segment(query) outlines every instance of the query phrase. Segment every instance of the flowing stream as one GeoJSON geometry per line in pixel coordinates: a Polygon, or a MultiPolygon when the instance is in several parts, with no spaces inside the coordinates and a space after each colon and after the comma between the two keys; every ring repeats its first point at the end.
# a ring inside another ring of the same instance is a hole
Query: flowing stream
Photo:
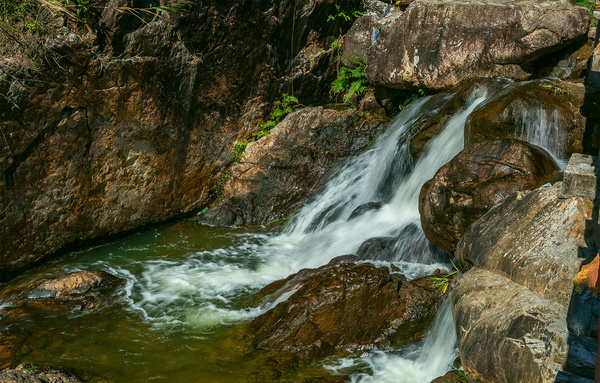
{"type": "MultiPolygon", "coordinates": [[[[13,287],[25,286],[33,280],[77,270],[94,269],[104,270],[126,279],[127,283],[118,307],[86,313],[56,314],[30,318],[11,324],[4,331],[21,331],[29,335],[21,351],[21,360],[28,363],[57,365],[88,372],[93,376],[116,382],[231,382],[244,381],[256,365],[236,345],[239,325],[269,309],[248,307],[247,300],[261,287],[305,268],[319,267],[337,256],[354,253],[367,240],[378,237],[396,237],[395,259],[373,262],[378,265],[395,265],[409,278],[420,277],[448,267],[441,252],[428,243],[419,226],[418,197],[421,187],[444,164],[463,149],[463,129],[468,116],[491,97],[484,86],[475,89],[462,109],[452,116],[441,133],[430,141],[416,163],[409,156],[410,126],[418,117],[438,112],[429,98],[421,98],[396,118],[389,129],[376,140],[371,149],[352,159],[333,177],[320,195],[298,212],[283,232],[277,235],[265,234],[251,228],[240,229],[210,228],[191,220],[161,227],[58,259],[13,281],[13,287]],[[370,202],[382,202],[381,208],[350,218],[356,208],[370,202]]],[[[458,355],[449,301],[442,307],[426,340],[409,345],[400,350],[374,351],[355,358],[329,359],[321,364],[334,373],[346,375],[351,382],[427,383],[446,372],[458,355]]],[[[530,141],[546,147],[557,158],[562,157],[559,134],[553,134],[552,111],[528,111],[522,128],[530,141]]]]}

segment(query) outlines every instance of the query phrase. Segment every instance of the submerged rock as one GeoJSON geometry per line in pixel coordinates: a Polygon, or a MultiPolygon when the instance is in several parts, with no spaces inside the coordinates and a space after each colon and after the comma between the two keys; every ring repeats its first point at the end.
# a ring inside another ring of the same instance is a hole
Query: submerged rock
{"type": "Polygon", "coordinates": [[[16,366],[18,362],[17,355],[19,354],[21,345],[25,342],[25,336],[21,334],[4,333],[0,335],[0,369],[10,368],[16,366]]]}
{"type": "Polygon", "coordinates": [[[114,299],[113,295],[118,287],[124,284],[124,280],[102,271],[78,271],[52,279],[42,281],[33,288],[27,291],[24,299],[16,302],[26,308],[30,307],[49,311],[78,309],[85,310],[95,309],[111,303],[114,299]]]}
{"type": "MultiPolygon", "coordinates": [[[[529,78],[533,70],[532,64],[544,57],[577,41],[587,38],[590,16],[589,10],[574,5],[567,0],[555,1],[533,2],[523,0],[513,1],[484,1],[474,2],[459,0],[446,1],[436,0],[416,0],[402,13],[387,17],[377,23],[378,33],[377,41],[371,41],[367,53],[367,74],[372,85],[405,89],[448,89],[470,78],[484,77],[489,78],[498,76],[521,80],[529,78]]],[[[365,22],[369,28],[372,22],[365,22]]]]}
{"type": "Polygon", "coordinates": [[[432,179],[426,182],[421,191],[419,199],[419,209],[422,227],[427,238],[444,250],[450,252],[454,251],[456,245],[470,225],[482,216],[495,205],[500,203],[508,196],[518,191],[533,189],[559,176],[560,170],[552,158],[544,149],[519,140],[510,139],[481,142],[465,149],[438,170],[432,179]]]}
{"type": "Polygon", "coordinates": [[[574,152],[582,152],[586,121],[580,112],[584,101],[585,89],[583,83],[560,81],[534,81],[509,86],[498,95],[494,96],[470,115],[465,126],[465,147],[485,140],[507,138],[516,138],[541,144],[546,141],[545,147],[549,148],[556,143],[556,154],[562,157],[567,157],[574,152]]]}
{"type": "Polygon", "coordinates": [[[385,123],[362,120],[354,110],[337,111],[318,107],[309,107],[289,115],[272,130],[269,135],[257,141],[249,143],[241,160],[231,166],[231,176],[225,186],[223,194],[226,200],[211,207],[202,217],[203,221],[222,224],[265,224],[271,221],[285,217],[301,206],[310,192],[324,186],[334,167],[339,164],[341,159],[357,154],[364,150],[374,137],[384,129],[385,123]]]}
{"type": "Polygon", "coordinates": [[[378,268],[370,264],[343,263],[335,266],[325,266],[318,269],[300,271],[297,275],[265,288],[267,294],[275,288],[293,293],[288,299],[252,321],[250,327],[254,346],[261,349],[279,350],[296,355],[303,360],[334,353],[335,351],[350,352],[362,349],[385,348],[395,343],[407,341],[416,333],[424,330],[434,318],[443,298],[430,278],[407,281],[403,276],[391,276],[387,268],[378,268]]]}

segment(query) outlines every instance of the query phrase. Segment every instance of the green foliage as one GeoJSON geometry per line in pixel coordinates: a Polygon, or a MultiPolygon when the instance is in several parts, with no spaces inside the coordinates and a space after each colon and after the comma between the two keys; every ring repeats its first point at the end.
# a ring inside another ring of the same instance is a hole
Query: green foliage
{"type": "Polygon", "coordinates": [[[350,10],[343,10],[340,5],[336,4],[335,5],[336,9],[336,13],[328,16],[327,22],[328,21],[334,21],[337,19],[342,19],[345,21],[352,21],[352,20],[357,18],[363,14],[358,10],[354,9],[350,10]]]}
{"type": "Polygon", "coordinates": [[[366,60],[360,55],[354,52],[351,53],[357,58],[356,60],[342,56],[339,56],[348,61],[353,67],[342,67],[339,72],[337,78],[333,81],[330,93],[336,96],[344,93],[343,101],[347,103],[349,102],[353,95],[362,93],[367,89],[368,81],[366,70],[366,60]]]}
{"type": "Polygon", "coordinates": [[[455,375],[454,379],[454,383],[468,383],[467,378],[463,370],[460,370],[458,367],[450,365],[455,375]]]}
{"type": "Polygon", "coordinates": [[[282,96],[281,100],[275,101],[274,104],[275,108],[273,112],[271,113],[270,120],[259,123],[259,131],[253,133],[253,135],[257,140],[269,134],[271,129],[276,126],[279,121],[285,117],[285,116],[293,111],[293,106],[299,103],[297,98],[293,96],[288,95],[284,93],[282,96]]]}
{"type": "Polygon", "coordinates": [[[27,365],[25,369],[28,372],[33,372],[37,371],[37,366],[32,364],[33,365],[27,365]]]}
{"type": "Polygon", "coordinates": [[[218,198],[221,199],[225,199],[224,195],[223,194],[225,186],[230,178],[232,174],[231,169],[227,168],[219,175],[216,188],[216,193],[218,198]]]}
{"type": "Polygon", "coordinates": [[[334,52],[338,51],[341,47],[340,41],[341,39],[339,38],[335,40],[330,44],[331,51],[332,50],[334,52]]]}
{"type": "MultiPolygon", "coordinates": [[[[595,9],[595,2],[591,2],[586,0],[578,0],[574,2],[576,3],[574,4],[582,6],[587,7],[590,12],[592,16],[595,9]]],[[[590,20],[590,26],[593,27],[597,25],[597,21],[596,19],[592,17],[590,20]]]]}
{"type": "Polygon", "coordinates": [[[430,278],[438,283],[433,284],[438,287],[441,294],[445,294],[451,282],[452,277],[459,272],[459,270],[452,260],[451,262],[454,268],[454,271],[442,277],[430,277],[430,278]]]}
{"type": "Polygon", "coordinates": [[[248,141],[245,141],[241,142],[237,142],[235,145],[233,153],[231,158],[230,163],[234,163],[238,161],[242,158],[247,145],[248,145],[248,141]]]}

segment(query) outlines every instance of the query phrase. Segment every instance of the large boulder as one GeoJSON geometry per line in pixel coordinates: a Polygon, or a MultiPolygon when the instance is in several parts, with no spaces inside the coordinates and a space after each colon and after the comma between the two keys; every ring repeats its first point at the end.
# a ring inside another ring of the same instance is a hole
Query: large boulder
{"type": "Polygon", "coordinates": [[[225,200],[212,207],[202,216],[205,221],[223,224],[262,224],[285,217],[304,202],[309,192],[323,186],[330,175],[333,167],[342,159],[360,152],[365,149],[372,139],[387,125],[362,119],[354,110],[337,111],[320,107],[309,107],[289,115],[272,130],[269,135],[248,144],[241,160],[230,167],[231,175],[224,188],[223,196],[225,200]]]}
{"type": "MultiPolygon", "coordinates": [[[[447,89],[471,78],[484,77],[489,78],[498,76],[521,80],[529,78],[533,70],[533,66],[538,60],[579,40],[586,39],[591,14],[586,8],[577,6],[566,0],[534,2],[523,0],[488,0],[475,2],[462,0],[415,0],[404,12],[387,17],[375,23],[378,30],[377,42],[370,41],[370,47],[356,47],[356,51],[367,51],[367,72],[370,82],[378,86],[406,89],[447,89]]],[[[364,22],[366,27],[371,28],[372,21],[364,22]]]]}
{"type": "MultiPolygon", "coordinates": [[[[339,263],[335,263],[315,270],[304,270],[297,274],[266,288],[261,294],[266,295],[277,291],[294,293],[287,299],[253,320],[250,325],[254,346],[263,349],[271,349],[292,353],[303,360],[336,352],[350,352],[365,348],[385,348],[394,343],[406,341],[423,331],[434,318],[443,298],[430,278],[408,281],[400,275],[390,275],[388,267],[378,268],[371,264],[339,263]]],[[[281,292],[270,296],[271,302],[281,296],[281,292]]]]}
{"type": "Polygon", "coordinates": [[[482,378],[482,382],[517,382],[540,383],[554,381],[555,375],[565,367],[568,350],[568,331],[566,325],[566,308],[558,303],[545,300],[527,288],[512,281],[508,278],[479,268],[473,268],[454,281],[451,295],[457,340],[462,364],[470,376],[482,378]]]}
{"type": "Polygon", "coordinates": [[[590,262],[597,253],[600,243],[600,232],[597,224],[593,220],[594,213],[593,202],[587,198],[575,197],[563,199],[559,198],[560,183],[552,187],[543,187],[531,192],[515,193],[471,225],[456,247],[455,255],[459,266],[463,271],[475,266],[510,278],[514,282],[526,287],[548,300],[568,307],[573,289],[573,283],[583,264],[590,262]]]}
{"type": "Polygon", "coordinates": [[[508,196],[518,191],[533,189],[559,176],[560,169],[549,154],[543,149],[520,140],[510,139],[480,142],[463,150],[445,165],[440,168],[431,180],[427,181],[420,191],[419,208],[422,228],[427,238],[446,251],[452,252],[468,227],[495,205],[500,203],[508,196]]]}
{"type": "Polygon", "coordinates": [[[566,158],[575,152],[582,153],[586,121],[581,112],[585,94],[585,88],[583,83],[577,82],[539,80],[534,82],[518,83],[508,87],[494,96],[470,115],[465,126],[465,147],[486,140],[506,138],[517,138],[545,147],[561,157],[566,158]]]}
{"type": "Polygon", "coordinates": [[[551,186],[543,186],[535,190],[515,193],[471,225],[456,247],[455,255],[460,268],[467,271],[456,280],[452,288],[453,311],[458,343],[462,362],[469,374],[485,382],[536,382],[559,381],[579,382],[592,377],[597,350],[597,341],[588,337],[594,333],[590,322],[597,321],[599,303],[596,298],[582,294],[580,290],[593,290],[597,281],[597,272],[589,273],[597,264],[592,263],[580,272],[581,267],[592,260],[597,253],[600,242],[600,231],[592,200],[580,197],[559,198],[561,182],[551,186]]]}

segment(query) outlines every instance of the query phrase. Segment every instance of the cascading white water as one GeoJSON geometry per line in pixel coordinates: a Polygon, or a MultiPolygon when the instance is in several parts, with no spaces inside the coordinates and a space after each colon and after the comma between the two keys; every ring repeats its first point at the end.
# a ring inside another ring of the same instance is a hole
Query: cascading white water
{"type": "MultiPolygon", "coordinates": [[[[388,131],[378,138],[371,149],[353,159],[331,179],[325,189],[315,200],[303,207],[283,233],[275,236],[248,234],[238,236],[238,243],[228,248],[198,252],[179,260],[157,259],[147,262],[136,276],[127,270],[104,265],[105,269],[128,279],[129,307],[157,326],[191,325],[202,331],[211,331],[213,327],[252,318],[270,308],[237,309],[234,299],[241,294],[254,291],[275,280],[283,278],[303,268],[319,267],[337,256],[355,253],[365,241],[378,237],[395,238],[395,259],[373,262],[377,264],[395,264],[408,279],[428,275],[438,268],[445,268],[421,231],[418,209],[418,198],[421,187],[443,165],[463,149],[465,123],[470,114],[487,100],[487,89],[481,87],[475,89],[463,108],[452,117],[438,136],[430,140],[418,160],[413,163],[409,150],[411,124],[423,114],[437,112],[428,97],[421,99],[397,117],[388,131]],[[368,202],[381,202],[381,207],[350,218],[356,208],[368,202]]],[[[370,374],[364,373],[353,375],[352,382],[426,382],[446,372],[456,356],[454,333],[449,303],[445,302],[425,343],[415,349],[389,353],[375,352],[358,359],[343,359],[329,368],[341,370],[346,366],[361,366],[371,370],[370,374]]],[[[562,149],[554,144],[560,138],[550,125],[547,112],[535,111],[523,118],[524,134],[534,143],[548,148],[558,156],[562,149]]]]}

